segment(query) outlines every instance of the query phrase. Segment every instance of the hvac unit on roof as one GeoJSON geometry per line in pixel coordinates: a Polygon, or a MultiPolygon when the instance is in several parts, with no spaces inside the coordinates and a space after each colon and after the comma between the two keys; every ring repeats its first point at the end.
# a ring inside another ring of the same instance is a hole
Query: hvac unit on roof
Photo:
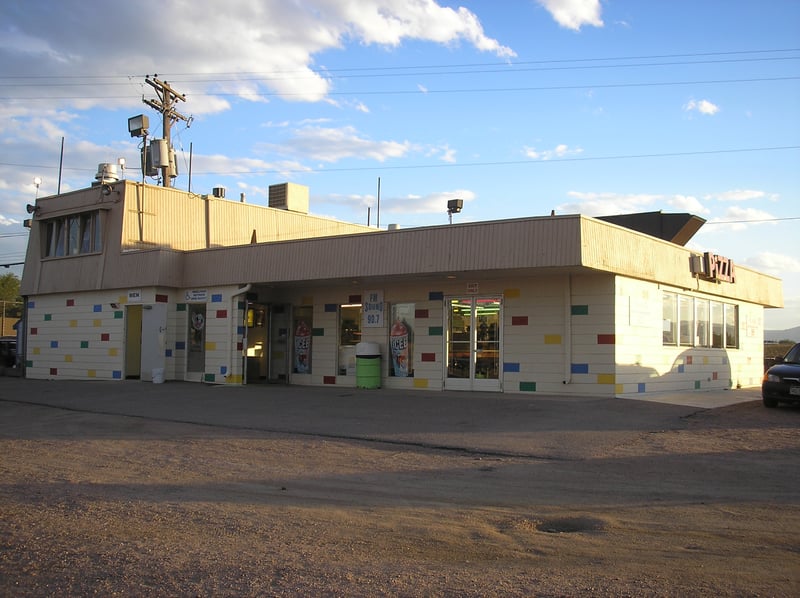
{"type": "Polygon", "coordinates": [[[118,166],[117,164],[109,163],[99,163],[95,179],[101,184],[111,183],[119,181],[118,166]]]}

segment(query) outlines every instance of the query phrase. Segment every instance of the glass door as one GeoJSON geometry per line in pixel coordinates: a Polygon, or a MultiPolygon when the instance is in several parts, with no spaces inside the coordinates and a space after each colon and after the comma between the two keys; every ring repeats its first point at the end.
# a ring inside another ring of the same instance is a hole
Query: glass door
{"type": "Polygon", "coordinates": [[[448,319],[446,343],[447,365],[445,388],[453,390],[476,390],[501,391],[500,371],[501,357],[502,300],[498,297],[481,298],[473,297],[448,299],[447,315],[448,319]]]}

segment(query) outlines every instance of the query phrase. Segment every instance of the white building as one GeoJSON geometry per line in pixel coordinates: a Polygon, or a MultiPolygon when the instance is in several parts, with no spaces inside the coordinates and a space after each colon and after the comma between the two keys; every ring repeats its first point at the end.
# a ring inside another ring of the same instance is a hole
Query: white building
{"type": "Polygon", "coordinates": [[[233,384],[267,382],[305,385],[362,386],[368,357],[382,387],[618,396],[631,393],[756,386],[763,375],[763,309],[782,306],[781,281],[716,256],[696,254],[683,246],[704,221],[689,215],[651,214],[598,219],[575,214],[384,231],[308,215],[308,189],[290,184],[270,187],[270,208],[128,181],[118,182],[37,200],[21,288],[26,300],[25,375],[30,378],[180,380],[233,384]],[[356,358],[356,344],[377,354],[356,358]]]}

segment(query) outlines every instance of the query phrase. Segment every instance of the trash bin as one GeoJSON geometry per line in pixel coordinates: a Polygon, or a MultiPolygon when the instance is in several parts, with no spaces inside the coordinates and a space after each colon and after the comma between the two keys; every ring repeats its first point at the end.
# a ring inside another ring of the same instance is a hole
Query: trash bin
{"type": "Polygon", "coordinates": [[[380,388],[381,382],[381,355],[378,343],[370,342],[361,342],[356,345],[356,384],[358,388],[369,389],[373,389],[380,388]]]}
{"type": "Polygon", "coordinates": [[[152,368],[152,382],[155,384],[159,384],[164,382],[164,368],[152,368]]]}

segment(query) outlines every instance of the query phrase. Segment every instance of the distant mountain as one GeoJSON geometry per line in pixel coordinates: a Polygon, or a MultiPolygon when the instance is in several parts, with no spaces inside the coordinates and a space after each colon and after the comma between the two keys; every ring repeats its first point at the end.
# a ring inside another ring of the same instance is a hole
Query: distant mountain
{"type": "Polygon", "coordinates": [[[770,341],[775,342],[783,340],[791,340],[795,342],[800,342],[800,326],[799,326],[785,330],[765,330],[764,335],[765,341],[770,341]]]}

